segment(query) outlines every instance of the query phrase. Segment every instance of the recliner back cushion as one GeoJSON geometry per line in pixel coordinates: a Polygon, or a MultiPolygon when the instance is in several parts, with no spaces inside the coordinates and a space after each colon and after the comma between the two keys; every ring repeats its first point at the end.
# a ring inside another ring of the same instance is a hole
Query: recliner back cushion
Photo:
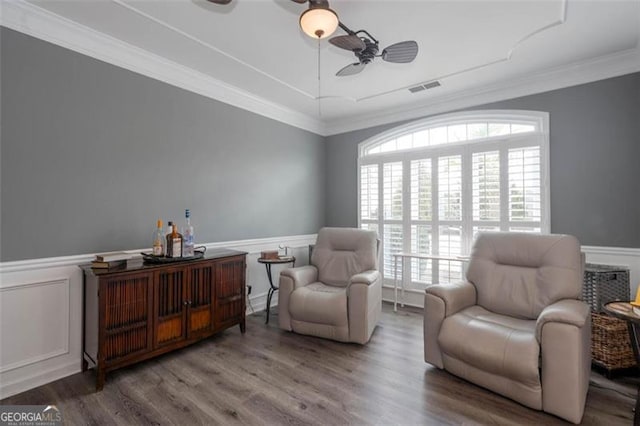
{"type": "Polygon", "coordinates": [[[482,233],[476,238],[466,278],[477,288],[477,304],[495,313],[528,319],[536,319],[546,306],[564,298],[579,299],[581,295],[582,283],[582,264],[579,241],[571,235],[545,235],[518,233],[482,233]]]}
{"type": "Polygon", "coordinates": [[[323,228],[319,231],[317,241],[312,253],[311,264],[317,267],[319,281],[328,285],[346,287],[351,277],[356,274],[364,271],[377,269],[377,236],[375,232],[356,228],[323,228]]]}

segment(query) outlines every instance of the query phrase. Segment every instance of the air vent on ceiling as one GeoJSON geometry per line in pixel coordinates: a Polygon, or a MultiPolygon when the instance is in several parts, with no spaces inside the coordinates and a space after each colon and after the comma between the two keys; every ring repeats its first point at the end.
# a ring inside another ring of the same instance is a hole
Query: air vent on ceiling
{"type": "Polygon", "coordinates": [[[412,87],[411,86],[408,90],[412,93],[416,93],[424,90],[431,89],[441,86],[440,82],[438,81],[433,81],[431,82],[425,83],[412,87]]]}

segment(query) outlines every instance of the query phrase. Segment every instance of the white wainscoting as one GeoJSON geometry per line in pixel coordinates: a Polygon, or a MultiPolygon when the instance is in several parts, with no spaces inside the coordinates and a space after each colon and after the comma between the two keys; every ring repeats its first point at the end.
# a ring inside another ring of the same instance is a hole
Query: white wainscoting
{"type": "MultiPolygon", "coordinates": [[[[630,293],[635,299],[636,290],[640,283],[640,248],[622,248],[610,247],[582,246],[582,251],[585,253],[587,262],[600,264],[622,266],[630,270],[630,293]]],[[[423,308],[424,304],[424,290],[411,290],[405,291],[405,305],[423,308]]],[[[393,287],[386,286],[383,290],[383,300],[393,302],[394,298],[394,292],[393,287]]],[[[398,290],[398,301],[402,301],[400,290],[398,290]]]]}
{"type": "MultiPolygon", "coordinates": [[[[0,263],[0,399],[4,398],[81,371],[82,349],[82,273],[78,265],[90,262],[95,254],[81,255],[0,263]]],[[[248,252],[247,261],[247,284],[252,286],[252,293],[249,297],[248,314],[252,313],[250,305],[257,314],[265,309],[267,292],[269,287],[265,267],[256,261],[262,250],[275,250],[281,244],[291,247],[297,265],[308,264],[308,245],[315,243],[316,234],[279,237],[205,244],[207,249],[224,247],[248,252]]],[[[277,266],[273,268],[274,282],[277,286],[278,273],[281,267],[277,266]]],[[[277,292],[271,305],[277,307],[277,292]]],[[[138,254],[141,250],[129,250],[133,254],[138,254]]]]}
{"type": "MultiPolygon", "coordinates": [[[[82,313],[82,273],[78,265],[90,262],[95,254],[0,263],[0,399],[16,394],[81,371],[82,313]]],[[[291,247],[297,266],[308,264],[308,245],[315,243],[316,235],[291,236],[206,244],[207,248],[226,247],[248,252],[247,263],[247,284],[252,286],[252,293],[249,297],[248,314],[253,312],[263,314],[266,304],[266,297],[269,286],[264,265],[256,261],[261,251],[277,249],[280,244],[291,247]]],[[[625,266],[631,270],[631,294],[634,294],[640,281],[640,249],[597,247],[583,247],[588,262],[625,266]]],[[[423,307],[423,291],[407,291],[406,305],[423,307]]],[[[387,301],[393,301],[393,288],[383,288],[383,298],[387,301]]],[[[273,268],[274,283],[278,281],[278,272],[287,265],[273,268]]],[[[277,291],[271,307],[277,306],[277,291]]],[[[136,254],[142,250],[137,249],[130,252],[136,254]]]]}

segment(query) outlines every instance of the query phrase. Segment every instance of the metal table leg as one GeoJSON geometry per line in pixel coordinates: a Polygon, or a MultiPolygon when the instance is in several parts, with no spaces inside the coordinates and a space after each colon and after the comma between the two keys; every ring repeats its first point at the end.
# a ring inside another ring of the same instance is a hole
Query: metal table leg
{"type": "Polygon", "coordinates": [[[278,287],[275,287],[272,280],[272,275],[271,266],[273,266],[269,263],[265,263],[265,265],[270,286],[267,297],[266,320],[265,324],[269,323],[270,308],[271,302],[273,295],[278,289],[278,287]]]}

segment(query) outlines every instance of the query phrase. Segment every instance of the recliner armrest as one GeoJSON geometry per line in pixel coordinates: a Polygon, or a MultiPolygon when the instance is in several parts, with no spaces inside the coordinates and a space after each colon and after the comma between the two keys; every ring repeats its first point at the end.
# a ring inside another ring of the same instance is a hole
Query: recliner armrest
{"type": "Polygon", "coordinates": [[[476,289],[474,285],[467,281],[456,282],[458,283],[444,284],[437,284],[426,287],[425,293],[439,298],[443,300],[445,307],[445,317],[455,314],[465,308],[475,305],[477,298],[476,289]]]}
{"type": "Polygon", "coordinates": [[[350,284],[362,284],[371,285],[380,279],[380,272],[376,270],[370,270],[354,275],[350,280],[350,284]]]}
{"type": "Polygon", "coordinates": [[[563,299],[552,304],[543,309],[537,320],[536,327],[536,339],[541,342],[542,331],[545,324],[552,322],[562,323],[572,325],[582,329],[589,320],[590,312],[589,306],[585,303],[581,301],[573,299],[563,299]]]}
{"type": "Polygon", "coordinates": [[[305,266],[285,269],[280,273],[280,277],[286,277],[291,278],[294,284],[294,288],[302,287],[317,281],[318,271],[316,267],[312,265],[307,265],[305,266]]]}

